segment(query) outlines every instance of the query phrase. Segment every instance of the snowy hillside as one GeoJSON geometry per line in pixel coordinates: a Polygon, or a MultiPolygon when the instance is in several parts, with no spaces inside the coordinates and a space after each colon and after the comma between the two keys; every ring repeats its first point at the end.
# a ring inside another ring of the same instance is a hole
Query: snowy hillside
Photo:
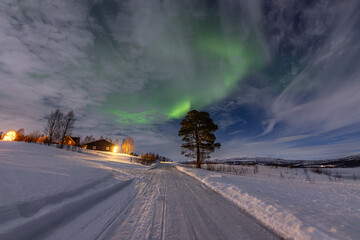
{"type": "Polygon", "coordinates": [[[181,166],[177,166],[178,169],[194,177],[233,202],[255,217],[264,224],[287,238],[298,239],[357,239],[360,235],[360,168],[334,169],[335,174],[318,174],[307,169],[295,168],[296,169],[278,167],[262,166],[234,166],[219,164],[214,164],[210,166],[202,166],[209,169],[221,171],[210,171],[181,166]]]}
{"type": "Polygon", "coordinates": [[[70,211],[75,211],[82,207],[90,207],[91,204],[132,183],[133,178],[147,170],[148,168],[130,161],[130,156],[115,153],[91,151],[90,150],[79,153],[42,145],[19,142],[8,142],[0,141],[0,239],[17,239],[37,231],[39,227],[44,227],[62,218],[70,211]]]}

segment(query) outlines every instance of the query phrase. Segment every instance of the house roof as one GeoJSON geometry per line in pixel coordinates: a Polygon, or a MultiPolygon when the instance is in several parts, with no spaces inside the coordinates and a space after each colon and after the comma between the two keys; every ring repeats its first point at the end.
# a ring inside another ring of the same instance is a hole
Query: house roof
{"type": "Polygon", "coordinates": [[[63,140],[67,141],[67,139],[71,140],[71,141],[75,143],[73,144],[80,144],[80,137],[73,137],[68,135],[68,136],[65,137],[59,141],[60,144],[63,140]]]}
{"type": "Polygon", "coordinates": [[[98,140],[84,144],[85,145],[94,145],[101,144],[105,144],[116,145],[104,139],[99,139],[101,140],[98,140]]]}
{"type": "Polygon", "coordinates": [[[73,137],[69,136],[67,136],[65,137],[59,141],[62,142],[60,141],[64,140],[68,138],[70,138],[71,141],[75,141],[73,139],[73,137]]]}

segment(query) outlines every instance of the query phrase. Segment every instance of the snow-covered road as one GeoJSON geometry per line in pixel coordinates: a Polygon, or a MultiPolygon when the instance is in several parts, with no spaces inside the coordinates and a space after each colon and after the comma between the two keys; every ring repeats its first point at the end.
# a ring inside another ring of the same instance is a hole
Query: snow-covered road
{"type": "Polygon", "coordinates": [[[66,219],[35,237],[41,239],[171,239],[278,239],[279,237],[262,226],[255,220],[215,192],[206,187],[197,180],[179,171],[171,164],[159,164],[145,172],[143,176],[127,185],[119,191],[102,201],[66,219]]]}

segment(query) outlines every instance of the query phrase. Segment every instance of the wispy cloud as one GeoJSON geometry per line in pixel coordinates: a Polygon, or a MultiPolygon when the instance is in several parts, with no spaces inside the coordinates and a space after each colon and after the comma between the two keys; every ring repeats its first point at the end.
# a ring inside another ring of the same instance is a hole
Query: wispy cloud
{"type": "MultiPolygon", "coordinates": [[[[359,5],[354,1],[345,3],[331,5],[325,2],[317,4],[317,8],[312,8],[302,13],[315,24],[305,25],[303,33],[306,37],[311,35],[318,36],[318,47],[315,42],[306,48],[315,49],[303,57],[302,70],[298,70],[295,75],[291,76],[292,80],[273,103],[269,112],[269,117],[264,134],[272,133],[276,124],[281,123],[286,125],[286,134],[299,134],[310,132],[319,134],[359,123],[360,111],[360,96],[356,93],[360,86],[360,72],[355,63],[360,61],[359,54],[360,48],[357,44],[360,34],[357,27],[360,21],[356,13],[359,5]]],[[[302,40],[302,36],[295,39],[302,40]]]]}

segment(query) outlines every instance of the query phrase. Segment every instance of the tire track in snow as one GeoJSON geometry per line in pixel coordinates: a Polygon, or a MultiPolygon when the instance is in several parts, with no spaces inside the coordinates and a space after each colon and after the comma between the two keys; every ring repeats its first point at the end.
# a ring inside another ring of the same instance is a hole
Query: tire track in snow
{"type": "Polygon", "coordinates": [[[167,187],[165,183],[166,176],[165,178],[164,176],[163,186],[165,187],[163,203],[162,208],[162,215],[161,232],[161,239],[164,240],[165,238],[166,219],[166,197],[167,187]]]}
{"type": "Polygon", "coordinates": [[[118,220],[121,214],[130,207],[131,203],[135,200],[138,195],[147,191],[150,186],[150,183],[154,175],[152,174],[150,178],[143,188],[136,192],[126,204],[117,214],[112,217],[104,227],[100,233],[96,236],[94,240],[97,240],[102,239],[102,238],[112,226],[116,220],[118,220]]]}

